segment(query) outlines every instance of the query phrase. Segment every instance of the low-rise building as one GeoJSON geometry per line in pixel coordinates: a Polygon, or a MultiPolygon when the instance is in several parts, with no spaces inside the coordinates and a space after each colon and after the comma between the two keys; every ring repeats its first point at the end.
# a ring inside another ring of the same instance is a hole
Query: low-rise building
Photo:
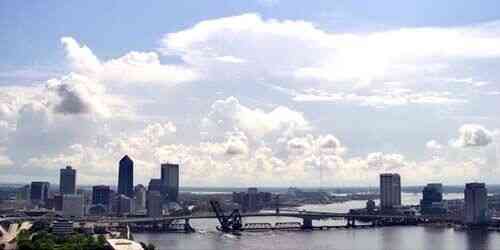
{"type": "Polygon", "coordinates": [[[73,233],[73,223],[72,221],[64,220],[58,220],[54,222],[52,226],[52,233],[58,236],[65,236],[69,235],[73,233]]]}
{"type": "Polygon", "coordinates": [[[84,204],[83,197],[80,195],[70,195],[66,194],[68,195],[63,195],[62,209],[62,213],[64,217],[83,217],[84,215],[84,204]]]}

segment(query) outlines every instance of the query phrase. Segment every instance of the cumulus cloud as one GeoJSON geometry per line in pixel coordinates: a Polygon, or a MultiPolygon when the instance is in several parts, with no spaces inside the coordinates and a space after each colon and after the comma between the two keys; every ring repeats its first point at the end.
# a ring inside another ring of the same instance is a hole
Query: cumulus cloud
{"type": "Polygon", "coordinates": [[[325,154],[340,154],[344,153],[346,149],[342,146],[339,140],[333,135],[329,134],[316,137],[310,134],[305,135],[307,136],[293,138],[287,141],[287,148],[292,156],[298,153],[303,154],[314,154],[318,155],[325,154]]]}
{"type": "Polygon", "coordinates": [[[52,92],[57,96],[57,102],[54,106],[54,111],[63,114],[87,114],[93,112],[101,114],[108,114],[107,107],[103,104],[104,94],[104,87],[94,82],[90,79],[84,76],[75,74],[70,74],[59,79],[52,79],[47,81],[47,89],[52,92]]]}
{"type": "Polygon", "coordinates": [[[74,72],[86,75],[90,75],[92,76],[97,75],[101,73],[101,64],[99,60],[88,47],[84,45],[80,45],[74,38],[70,37],[64,37],[60,39],[66,51],[66,57],[69,63],[71,68],[74,72]]]}
{"type": "Polygon", "coordinates": [[[60,40],[65,47],[67,58],[73,72],[86,76],[100,82],[124,84],[128,83],[141,84],[151,84],[170,85],[175,83],[192,81],[198,79],[198,75],[194,70],[178,65],[161,64],[159,56],[156,52],[143,52],[133,51],[129,52],[122,57],[111,59],[107,61],[100,61],[87,46],[81,45],[72,37],[65,37],[60,40]]]}
{"type": "MultiPolygon", "coordinates": [[[[488,69],[471,68],[472,77],[456,74],[476,60],[495,59],[500,56],[498,22],[464,27],[395,29],[366,33],[344,33],[328,32],[307,21],[266,19],[254,14],[203,21],[187,29],[167,34],[163,38],[160,51],[131,51],[119,57],[104,60],[95,55],[90,48],[69,37],[61,38],[71,73],[48,81],[45,85],[15,89],[0,88],[0,165],[15,166],[10,173],[29,176],[47,173],[38,169],[54,171],[69,163],[78,168],[82,183],[116,182],[117,161],[125,154],[130,154],[138,166],[137,179],[143,182],[159,174],[159,163],[167,161],[179,162],[182,166],[181,175],[183,185],[317,185],[319,167],[327,179],[336,181],[330,185],[345,184],[357,185],[377,183],[378,174],[387,171],[400,173],[405,183],[420,184],[433,178],[456,183],[485,175],[478,170],[486,165],[481,154],[447,157],[417,160],[419,152],[392,152],[382,145],[384,153],[371,150],[373,140],[349,138],[349,155],[345,154],[347,147],[339,138],[346,136],[342,122],[346,116],[337,111],[349,105],[335,105],[339,102],[374,107],[396,107],[405,114],[409,105],[468,104],[473,101],[462,85],[474,86],[476,91],[498,92],[493,80],[486,77],[488,69]],[[147,99],[134,102],[138,90],[148,84],[155,84],[147,99]],[[269,98],[267,89],[277,84],[289,94],[284,99],[277,95],[269,98]],[[172,108],[182,110],[179,118],[166,111],[162,101],[168,99],[172,108]],[[334,103],[321,111],[310,103],[319,101],[334,103]],[[163,56],[179,58],[177,63],[164,63],[163,56]],[[139,112],[133,118],[119,115],[130,110],[139,112]],[[339,124],[326,123],[332,116],[339,124]],[[208,135],[199,141],[200,132],[208,135]],[[164,90],[159,86],[176,86],[164,90]],[[332,109],[333,116],[324,112],[332,109]],[[447,86],[452,81],[454,88],[447,86]]],[[[491,132],[478,125],[463,125],[456,143],[462,147],[491,145],[491,132]]],[[[372,119],[352,111],[349,106],[347,114],[361,124],[372,119]]],[[[445,147],[434,140],[426,144],[427,149],[464,151],[445,147]]],[[[367,123],[371,137],[389,137],[367,123]]],[[[382,121],[386,112],[374,113],[382,121]]],[[[455,105],[456,111],[460,116],[462,105],[455,105]]],[[[346,133],[357,133],[357,125],[346,133]]],[[[408,143],[415,143],[411,138],[403,138],[408,143]]]]}
{"type": "Polygon", "coordinates": [[[236,155],[247,154],[249,150],[248,147],[248,140],[246,136],[242,133],[240,132],[236,132],[234,133],[230,133],[227,140],[226,145],[226,154],[231,155],[236,155]]]}
{"type": "Polygon", "coordinates": [[[259,138],[274,133],[278,133],[284,136],[289,136],[309,130],[310,126],[309,122],[304,118],[303,114],[283,106],[279,106],[268,112],[258,109],[252,109],[241,104],[237,98],[233,97],[229,97],[222,100],[218,100],[214,102],[208,115],[205,120],[206,126],[215,126],[224,130],[239,130],[244,132],[249,136],[253,138],[259,138]]]}
{"type": "Polygon", "coordinates": [[[500,56],[500,51],[496,45],[500,40],[499,32],[500,26],[497,22],[468,26],[443,28],[439,27],[405,28],[368,33],[341,33],[327,32],[306,21],[265,19],[256,14],[245,14],[238,16],[234,16],[203,21],[186,30],[164,35],[162,53],[180,55],[187,64],[206,69],[206,73],[213,77],[227,76],[226,71],[230,70],[239,77],[250,77],[277,76],[282,79],[313,80],[327,81],[335,84],[339,87],[358,87],[386,80],[405,80],[425,74],[435,74],[451,67],[449,62],[468,59],[494,58],[500,56]],[[246,63],[240,67],[233,65],[229,66],[217,62],[218,58],[237,57],[246,63]]]}
{"type": "Polygon", "coordinates": [[[459,138],[453,142],[453,145],[459,147],[479,147],[486,146],[492,142],[493,138],[493,133],[485,128],[481,125],[475,124],[464,124],[458,129],[459,134],[459,138]]]}

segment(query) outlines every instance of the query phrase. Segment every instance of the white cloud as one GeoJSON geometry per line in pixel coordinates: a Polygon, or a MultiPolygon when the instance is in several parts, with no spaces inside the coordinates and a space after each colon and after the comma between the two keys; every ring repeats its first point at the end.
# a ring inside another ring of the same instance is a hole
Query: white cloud
{"type": "MultiPolygon", "coordinates": [[[[484,59],[495,60],[500,56],[498,47],[500,24],[494,23],[464,27],[396,29],[369,33],[338,33],[325,31],[307,21],[264,19],[254,13],[204,21],[190,28],[164,35],[160,51],[131,51],[117,58],[101,60],[86,46],[69,37],[61,38],[71,73],[48,81],[45,85],[0,88],[0,162],[2,174],[25,176],[45,174],[70,163],[78,168],[82,183],[116,182],[117,161],[125,154],[131,155],[137,166],[137,180],[144,182],[159,174],[159,164],[166,161],[181,162],[181,185],[217,185],[221,186],[270,185],[315,185],[321,168],[329,186],[375,184],[381,171],[400,172],[405,184],[421,184],[427,181],[437,180],[460,183],[471,178],[484,178],[486,173],[497,173],[499,169],[490,166],[481,153],[444,146],[433,140],[426,144],[427,149],[443,151],[443,156],[429,158],[410,148],[422,131],[433,133],[428,138],[442,138],[442,133],[434,128],[420,130],[421,124],[409,124],[415,120],[436,118],[415,105],[431,105],[440,111],[453,110],[457,116],[466,114],[464,108],[479,107],[483,113],[477,115],[496,122],[497,118],[492,116],[495,99],[487,107],[474,99],[477,93],[497,94],[497,86],[489,69],[474,64],[484,59]],[[357,105],[375,107],[393,107],[398,113],[369,109],[368,113],[357,105]],[[274,95],[272,85],[287,95],[274,95]],[[336,137],[349,137],[347,146],[336,137]],[[345,127],[345,120],[357,121],[350,127],[345,127]],[[164,63],[172,57],[181,61],[175,63],[164,63]],[[406,124],[399,115],[413,119],[406,124]],[[396,138],[403,131],[409,137],[396,138]],[[390,150],[401,146],[401,153],[390,150]],[[318,101],[332,103],[320,104],[311,104],[318,101]]],[[[478,125],[461,127],[456,145],[464,147],[490,145],[492,132],[478,125]]],[[[443,120],[443,131],[450,125],[446,116],[443,120]]],[[[436,123],[424,122],[421,127],[431,127],[436,123]]]]}
{"type": "Polygon", "coordinates": [[[205,120],[205,126],[215,126],[224,131],[239,130],[243,131],[249,136],[253,138],[260,138],[275,132],[288,137],[309,130],[310,126],[309,122],[304,118],[303,114],[289,109],[283,106],[279,106],[269,112],[258,109],[251,109],[241,104],[237,98],[233,97],[229,97],[223,100],[218,100],[214,102],[208,115],[205,120]]]}
{"type": "Polygon", "coordinates": [[[302,92],[292,91],[288,92],[293,96],[293,100],[297,102],[316,102],[351,103],[358,104],[362,106],[381,107],[401,106],[410,105],[450,105],[463,104],[469,101],[455,97],[449,92],[435,92],[431,91],[417,92],[409,89],[395,88],[390,89],[375,89],[366,94],[362,94],[339,92],[329,93],[329,92],[317,89],[308,89],[302,92]]]}
{"type": "Polygon", "coordinates": [[[438,142],[435,140],[431,140],[426,143],[426,148],[432,150],[439,150],[443,148],[443,145],[442,145],[438,142]]]}
{"type": "Polygon", "coordinates": [[[469,26],[444,28],[438,27],[404,28],[368,33],[341,33],[327,32],[306,21],[265,19],[255,14],[242,15],[202,21],[189,29],[165,35],[161,51],[165,54],[180,55],[187,64],[197,67],[213,78],[219,79],[228,75],[224,72],[231,70],[232,77],[251,78],[255,79],[272,76],[286,79],[307,80],[316,79],[333,83],[337,87],[349,88],[369,85],[376,82],[408,80],[423,75],[450,74],[449,68],[456,66],[451,63],[466,59],[498,58],[500,54],[498,47],[500,24],[496,22],[469,26]],[[241,67],[224,65],[217,62],[221,58],[233,58],[246,62],[241,67]]]}
{"type": "Polygon", "coordinates": [[[76,40],[71,37],[64,37],[60,39],[66,51],[66,56],[72,70],[75,72],[80,74],[93,76],[101,73],[101,64],[99,60],[88,47],[84,45],[80,46],[76,40]]]}
{"type": "Polygon", "coordinates": [[[226,143],[226,154],[231,155],[236,155],[247,154],[249,150],[248,147],[248,140],[246,136],[242,133],[240,132],[236,132],[234,133],[229,133],[226,143]]]}
{"type": "Polygon", "coordinates": [[[65,46],[68,61],[73,72],[80,74],[93,79],[96,81],[104,83],[115,83],[124,84],[128,83],[143,84],[151,84],[170,85],[182,82],[192,81],[199,78],[196,72],[182,66],[162,64],[158,55],[156,52],[140,52],[132,51],[121,57],[101,62],[99,60],[88,47],[79,45],[75,39],[70,37],[65,37],[60,40],[65,46]]]}
{"type": "Polygon", "coordinates": [[[463,124],[459,129],[459,138],[453,142],[453,145],[459,147],[479,147],[486,146],[492,142],[493,138],[493,133],[485,128],[481,125],[475,124],[463,124]]]}

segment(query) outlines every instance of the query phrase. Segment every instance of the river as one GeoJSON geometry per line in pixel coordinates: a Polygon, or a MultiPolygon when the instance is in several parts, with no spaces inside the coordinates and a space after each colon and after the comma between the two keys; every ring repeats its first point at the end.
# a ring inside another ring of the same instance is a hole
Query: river
{"type": "MultiPolygon", "coordinates": [[[[154,244],[158,249],[165,250],[231,250],[235,249],[254,250],[321,250],[325,249],[344,250],[434,250],[487,250],[500,249],[500,233],[483,231],[457,231],[451,228],[441,228],[418,226],[402,226],[360,229],[333,229],[328,231],[296,232],[271,231],[267,232],[246,232],[239,236],[221,233],[215,230],[216,220],[193,220],[191,224],[197,229],[197,233],[187,234],[134,234],[136,240],[154,244]]],[[[307,205],[300,208],[313,211],[329,211],[342,212],[352,208],[359,208],[365,206],[365,201],[349,201],[349,202],[324,205],[307,205]]],[[[299,221],[290,218],[247,218],[244,222],[282,222],[299,221]]],[[[403,204],[416,204],[420,198],[419,194],[404,193],[403,198],[403,204]]],[[[319,225],[332,224],[345,224],[345,221],[333,220],[314,222],[319,225]]],[[[461,198],[463,194],[447,194],[446,199],[461,198]]]]}

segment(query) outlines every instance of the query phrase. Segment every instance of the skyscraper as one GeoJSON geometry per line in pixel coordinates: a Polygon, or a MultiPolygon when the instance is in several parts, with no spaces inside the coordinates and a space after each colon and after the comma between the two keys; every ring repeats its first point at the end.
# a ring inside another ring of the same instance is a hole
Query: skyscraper
{"type": "Polygon", "coordinates": [[[119,169],[118,190],[118,194],[123,194],[129,197],[129,198],[133,197],[134,193],[133,187],[133,161],[128,157],[130,156],[126,155],[120,160],[119,165],[119,169]]]}
{"type": "Polygon", "coordinates": [[[166,186],[166,190],[168,195],[168,200],[172,202],[177,202],[178,195],[179,189],[179,165],[177,164],[165,163],[166,164],[161,164],[161,177],[162,185],[166,186]]]}
{"type": "Polygon", "coordinates": [[[31,183],[30,192],[30,197],[33,204],[38,205],[46,205],[49,197],[50,182],[33,182],[31,183]]]}
{"type": "Polygon", "coordinates": [[[60,169],[60,180],[59,185],[60,183],[59,189],[61,194],[75,194],[76,192],[76,170],[71,167],[72,166],[67,166],[66,168],[62,169],[60,169]]]}
{"type": "Polygon", "coordinates": [[[382,210],[389,210],[397,206],[401,206],[401,185],[400,178],[399,174],[385,173],[380,175],[380,206],[382,210]]]}
{"type": "Polygon", "coordinates": [[[422,214],[441,214],[445,212],[444,203],[443,205],[442,183],[431,183],[426,185],[422,192],[422,198],[420,202],[420,208],[422,214]]]}
{"type": "Polygon", "coordinates": [[[465,187],[464,194],[465,205],[464,209],[464,213],[465,217],[464,220],[466,224],[471,225],[478,225],[487,223],[489,220],[488,206],[487,195],[487,190],[484,183],[467,183],[465,187]]]}

